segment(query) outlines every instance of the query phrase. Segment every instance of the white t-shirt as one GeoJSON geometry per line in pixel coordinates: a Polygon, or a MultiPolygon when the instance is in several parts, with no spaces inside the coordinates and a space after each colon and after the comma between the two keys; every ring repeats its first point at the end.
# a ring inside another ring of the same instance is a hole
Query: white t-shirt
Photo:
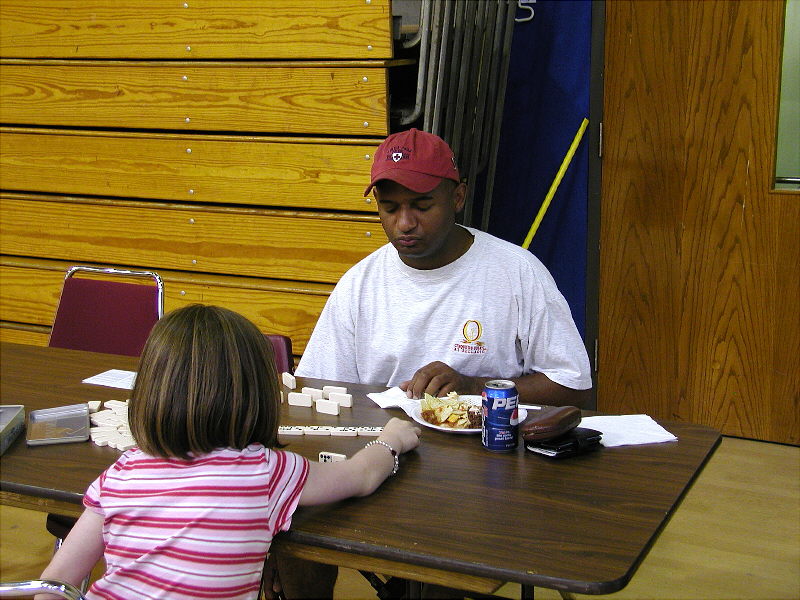
{"type": "Polygon", "coordinates": [[[589,359],[566,302],[545,266],[530,252],[479,230],[466,228],[475,238],[469,250],[454,262],[434,270],[418,270],[405,265],[391,243],[380,248],[348,270],[336,285],[317,323],[297,369],[296,375],[349,382],[393,386],[409,380],[419,367],[438,360],[467,376],[509,378],[539,372],[556,382],[572,389],[591,388],[589,359]]]}

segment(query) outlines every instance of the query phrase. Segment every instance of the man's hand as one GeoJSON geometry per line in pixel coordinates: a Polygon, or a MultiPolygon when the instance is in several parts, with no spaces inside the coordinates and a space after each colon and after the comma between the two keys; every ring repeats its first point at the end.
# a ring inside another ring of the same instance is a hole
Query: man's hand
{"type": "MultiPolygon", "coordinates": [[[[426,392],[437,397],[443,397],[453,390],[460,395],[482,395],[485,383],[491,379],[498,379],[503,377],[471,377],[463,375],[442,362],[435,361],[419,369],[411,380],[401,383],[399,387],[406,392],[409,398],[422,398],[426,392]]],[[[555,406],[573,405],[581,408],[589,406],[591,398],[591,390],[577,390],[566,387],[552,381],[542,373],[535,372],[521,377],[513,378],[519,394],[519,401],[555,406]]]]}
{"type": "Polygon", "coordinates": [[[409,398],[422,398],[426,392],[433,396],[441,397],[446,396],[449,392],[454,391],[461,395],[482,394],[485,379],[462,375],[443,362],[435,361],[418,369],[411,380],[401,383],[399,387],[406,392],[409,398]]]}

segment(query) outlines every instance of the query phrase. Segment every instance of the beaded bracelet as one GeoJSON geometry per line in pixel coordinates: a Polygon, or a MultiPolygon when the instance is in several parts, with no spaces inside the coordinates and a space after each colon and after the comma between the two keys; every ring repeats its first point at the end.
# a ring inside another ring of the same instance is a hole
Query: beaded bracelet
{"type": "Polygon", "coordinates": [[[384,441],[380,440],[374,440],[367,443],[364,447],[365,448],[375,445],[382,445],[386,447],[391,453],[394,460],[394,466],[392,470],[391,475],[395,475],[399,469],[399,458],[397,453],[389,444],[384,441]]]}

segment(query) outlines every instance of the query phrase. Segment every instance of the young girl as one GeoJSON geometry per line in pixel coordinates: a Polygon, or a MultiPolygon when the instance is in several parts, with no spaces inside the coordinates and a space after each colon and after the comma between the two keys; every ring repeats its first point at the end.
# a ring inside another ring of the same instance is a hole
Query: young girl
{"type": "Polygon", "coordinates": [[[334,463],[310,462],[297,454],[278,450],[279,391],[271,344],[257,328],[241,315],[219,307],[192,305],[167,314],[155,325],[143,351],[129,409],[130,428],[139,447],[126,452],[90,486],[84,498],[84,512],[41,577],[79,584],[103,554],[107,571],[87,592],[89,600],[257,598],[263,564],[274,534],[289,528],[294,510],[298,505],[315,505],[372,493],[395,468],[395,455],[416,448],[420,430],[404,420],[391,418],[378,438],[348,460],[334,463]]]}

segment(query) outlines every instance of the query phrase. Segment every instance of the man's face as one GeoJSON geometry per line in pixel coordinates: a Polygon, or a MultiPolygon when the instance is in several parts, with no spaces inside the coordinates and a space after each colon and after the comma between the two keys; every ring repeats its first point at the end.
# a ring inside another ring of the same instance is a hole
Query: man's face
{"type": "Polygon", "coordinates": [[[418,193],[390,180],[383,180],[374,188],[381,222],[388,239],[397,250],[404,263],[418,269],[433,269],[449,264],[463,253],[457,233],[456,214],[461,211],[464,205],[466,186],[445,179],[430,192],[418,193]]]}

